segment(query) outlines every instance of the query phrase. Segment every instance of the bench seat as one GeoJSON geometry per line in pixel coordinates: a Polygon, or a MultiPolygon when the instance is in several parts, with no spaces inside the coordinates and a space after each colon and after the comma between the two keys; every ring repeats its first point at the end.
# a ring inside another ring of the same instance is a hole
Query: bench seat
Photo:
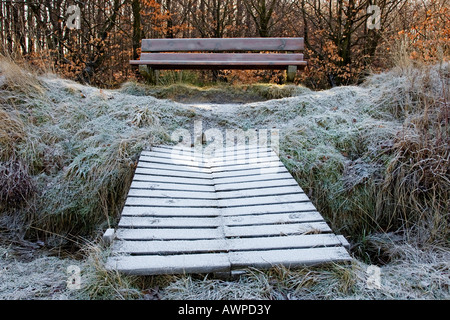
{"type": "Polygon", "coordinates": [[[222,69],[226,68],[241,69],[285,69],[288,65],[302,66],[306,66],[307,62],[303,60],[303,54],[270,54],[238,53],[234,54],[226,53],[155,53],[149,54],[143,53],[140,60],[131,60],[129,64],[136,65],[148,65],[163,69],[172,69],[198,67],[212,69],[222,69]]]}

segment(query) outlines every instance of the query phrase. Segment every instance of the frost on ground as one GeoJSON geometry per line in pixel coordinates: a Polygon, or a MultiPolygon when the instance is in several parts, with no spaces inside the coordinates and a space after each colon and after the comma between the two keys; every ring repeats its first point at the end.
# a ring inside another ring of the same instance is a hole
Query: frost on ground
{"type": "Polygon", "coordinates": [[[24,300],[35,299],[70,299],[73,292],[67,289],[67,283],[69,275],[67,271],[68,266],[73,265],[79,265],[79,262],[68,258],[62,258],[47,256],[38,256],[32,259],[27,259],[27,261],[22,261],[21,257],[14,254],[11,249],[4,247],[0,247],[0,300],[13,300],[20,299],[24,300]]]}
{"type": "Polygon", "coordinates": [[[238,279],[231,281],[215,279],[205,275],[157,276],[143,278],[121,276],[103,271],[100,261],[93,262],[92,256],[82,261],[66,258],[42,256],[29,261],[21,261],[11,257],[7,249],[1,247],[0,272],[0,299],[155,299],[204,300],[279,299],[283,300],[316,299],[450,299],[449,256],[448,250],[420,250],[409,245],[388,243],[381,235],[377,241],[389,246],[392,262],[380,267],[379,283],[370,284],[370,278],[374,276],[369,270],[370,265],[356,259],[349,265],[333,265],[318,267],[309,267],[290,270],[278,267],[268,270],[246,269],[247,273],[238,279]],[[81,273],[79,290],[68,289],[67,284],[70,276],[67,267],[77,265],[81,273]]]}
{"type": "MultiPolygon", "coordinates": [[[[42,256],[27,260],[15,255],[6,244],[0,251],[0,298],[11,299],[142,298],[181,299],[353,299],[407,299],[412,298],[449,299],[449,268],[448,233],[444,192],[447,185],[448,149],[442,144],[443,154],[432,168],[434,176],[426,181],[434,184],[433,206],[415,203],[406,196],[424,188],[411,179],[412,192],[398,194],[386,173],[389,168],[395,175],[410,163],[395,164],[408,156],[394,153],[394,146],[412,149],[405,142],[425,120],[413,116],[425,101],[430,105],[447,102],[449,66],[422,71],[392,72],[371,77],[364,85],[343,87],[317,92],[302,88],[290,91],[290,96],[279,99],[242,104],[179,103],[150,97],[130,84],[118,90],[102,90],[55,77],[28,78],[19,71],[2,76],[0,83],[0,141],[5,147],[0,154],[0,172],[17,168],[17,178],[29,184],[29,188],[15,188],[16,184],[3,184],[12,188],[6,195],[16,194],[18,201],[26,196],[28,202],[0,218],[0,230],[11,230],[12,226],[23,232],[21,225],[31,224],[35,230],[47,230],[44,246],[52,247],[65,237],[99,234],[110,225],[117,223],[139,153],[144,147],[171,142],[171,132],[180,127],[192,130],[195,121],[201,120],[203,129],[280,129],[280,157],[336,233],[343,233],[350,240],[355,260],[351,266],[332,266],[294,270],[279,268],[267,271],[249,270],[248,274],[235,281],[226,281],[192,276],[174,276],[137,279],[108,274],[102,267],[101,257],[94,261],[42,256]],[[415,247],[405,241],[393,243],[385,239],[371,239],[367,234],[379,234],[410,223],[414,228],[410,236],[414,239],[419,233],[421,240],[415,247]],[[77,291],[66,290],[67,268],[71,264],[79,265],[82,273],[82,289],[77,291]],[[367,268],[371,264],[381,264],[381,289],[366,289],[367,268]],[[403,207],[406,203],[409,211],[426,208],[417,214],[423,221],[416,220],[401,213],[391,214],[393,208],[403,207]],[[19,73],[16,83],[10,80],[19,73]],[[405,203],[395,202],[401,198],[405,203]]],[[[430,108],[427,117],[433,124],[439,115],[430,108]]],[[[420,160],[413,168],[425,170],[420,160]]],[[[405,179],[422,175],[408,174],[405,179]]],[[[442,143],[442,138],[431,142],[442,143]]]]}

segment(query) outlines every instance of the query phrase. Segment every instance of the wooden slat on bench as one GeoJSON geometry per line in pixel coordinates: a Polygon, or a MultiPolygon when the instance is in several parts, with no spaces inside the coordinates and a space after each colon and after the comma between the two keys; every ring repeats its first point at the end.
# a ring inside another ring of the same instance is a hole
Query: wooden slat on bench
{"type": "Polygon", "coordinates": [[[269,68],[271,65],[274,69],[278,67],[283,68],[287,67],[288,65],[295,66],[305,66],[308,64],[304,61],[294,60],[276,61],[278,60],[267,60],[263,61],[261,60],[235,61],[207,60],[131,60],[129,64],[136,65],[145,65],[154,66],[160,69],[181,68],[184,66],[189,68],[193,68],[196,66],[204,68],[208,66],[212,68],[222,68],[227,67],[231,68],[234,67],[238,69],[241,68],[248,68],[253,67],[257,69],[262,68],[269,68]]]}
{"type": "Polygon", "coordinates": [[[230,62],[260,61],[264,62],[267,61],[304,61],[303,54],[296,54],[260,53],[142,53],[140,59],[140,60],[147,61],[151,64],[155,61],[191,61],[195,63],[199,61],[220,61],[221,63],[230,62]]]}
{"type": "Polygon", "coordinates": [[[300,51],[304,50],[304,43],[303,38],[196,38],[192,39],[143,39],[141,48],[143,52],[157,52],[180,51],[260,51],[264,50],[271,51],[300,51]]]}

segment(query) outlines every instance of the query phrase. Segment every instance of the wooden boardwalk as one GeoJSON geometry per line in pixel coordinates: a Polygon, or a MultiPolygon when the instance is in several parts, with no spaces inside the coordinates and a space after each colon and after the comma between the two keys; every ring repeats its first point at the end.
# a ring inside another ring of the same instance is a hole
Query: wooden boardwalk
{"type": "Polygon", "coordinates": [[[343,237],[334,235],[328,225],[273,151],[268,148],[245,146],[225,150],[222,156],[209,157],[196,154],[193,149],[181,151],[171,147],[161,146],[142,152],[112,245],[112,253],[107,262],[107,268],[129,274],[146,275],[163,274],[229,272],[247,267],[268,268],[278,265],[291,267],[332,262],[343,262],[351,259],[345,247],[349,245],[343,237]]]}

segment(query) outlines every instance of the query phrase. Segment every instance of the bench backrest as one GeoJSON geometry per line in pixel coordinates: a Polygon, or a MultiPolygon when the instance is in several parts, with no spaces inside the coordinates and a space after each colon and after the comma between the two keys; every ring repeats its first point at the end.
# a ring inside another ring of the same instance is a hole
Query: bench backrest
{"type": "Polygon", "coordinates": [[[209,51],[213,52],[218,51],[302,51],[304,48],[304,43],[303,38],[193,38],[189,39],[178,38],[176,39],[142,39],[141,52],[169,52],[192,51],[209,51]]]}

